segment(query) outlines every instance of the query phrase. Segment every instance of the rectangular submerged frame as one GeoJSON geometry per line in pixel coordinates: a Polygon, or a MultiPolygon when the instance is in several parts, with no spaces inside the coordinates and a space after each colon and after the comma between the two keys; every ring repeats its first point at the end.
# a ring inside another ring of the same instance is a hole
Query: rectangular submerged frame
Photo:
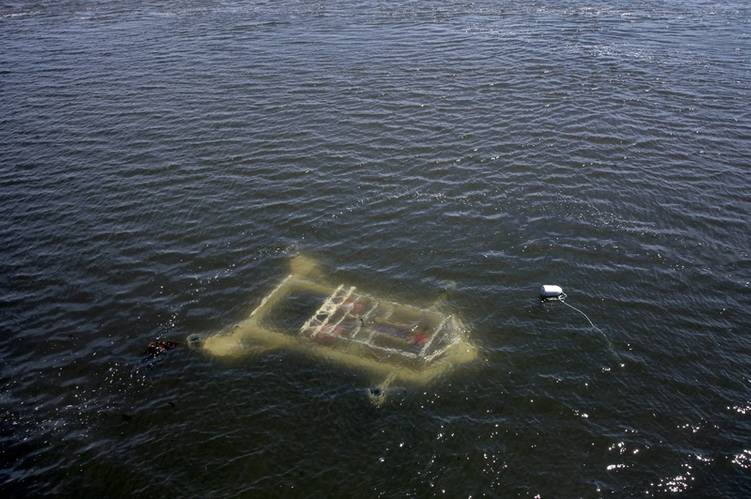
{"type": "Polygon", "coordinates": [[[319,340],[357,343],[370,349],[412,360],[421,359],[427,361],[442,354],[461,338],[457,336],[442,342],[436,342],[437,338],[449,335],[449,322],[452,316],[402,304],[380,300],[371,295],[356,292],[356,288],[339,285],[326,299],[321,306],[300,328],[299,334],[310,339],[319,340]],[[377,320],[382,324],[399,311],[409,313],[420,318],[424,324],[417,323],[396,325],[391,323],[392,336],[379,329],[377,320]],[[435,344],[441,344],[440,348],[430,349],[435,344]],[[437,326],[431,327],[429,322],[433,322],[437,326]],[[387,347],[383,342],[392,344],[387,347]]]}
{"type": "Polygon", "coordinates": [[[466,340],[466,333],[457,317],[432,309],[425,309],[381,299],[359,291],[353,286],[332,286],[290,274],[265,296],[248,317],[229,330],[207,338],[203,347],[210,353],[217,355],[237,355],[250,348],[272,349],[277,348],[301,351],[353,368],[359,368],[411,382],[424,383],[440,375],[454,365],[470,361],[476,357],[476,348],[466,340]],[[282,330],[269,321],[270,314],[288,297],[299,292],[320,296],[320,305],[298,330],[282,330]]]}

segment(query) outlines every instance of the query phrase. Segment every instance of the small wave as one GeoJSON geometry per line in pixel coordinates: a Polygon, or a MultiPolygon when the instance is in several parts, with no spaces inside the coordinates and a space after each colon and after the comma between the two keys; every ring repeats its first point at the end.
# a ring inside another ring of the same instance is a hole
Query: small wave
{"type": "Polygon", "coordinates": [[[41,13],[41,11],[37,10],[32,11],[16,12],[0,14],[0,19],[11,19],[16,18],[31,17],[41,13]]]}

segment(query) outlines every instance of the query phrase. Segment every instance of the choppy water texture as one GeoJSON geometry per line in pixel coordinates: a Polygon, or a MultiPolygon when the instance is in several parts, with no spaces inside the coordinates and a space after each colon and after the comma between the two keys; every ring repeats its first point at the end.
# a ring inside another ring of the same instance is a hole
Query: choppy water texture
{"type": "Polygon", "coordinates": [[[577,497],[665,495],[747,497],[751,494],[751,267],[749,225],[751,218],[751,11],[746,1],[323,2],[105,1],[0,3],[0,487],[3,497],[45,493],[82,496],[319,496],[577,497]],[[283,351],[225,364],[180,347],[148,362],[142,352],[152,337],[182,341],[188,334],[211,332],[240,320],[284,273],[289,258],[298,252],[319,257],[334,270],[334,277],[407,302],[432,301],[446,288],[449,302],[470,326],[482,359],[421,390],[398,386],[380,408],[369,402],[367,376],[283,351]],[[539,283],[559,283],[611,341],[622,367],[601,335],[572,309],[534,300],[539,283]]]}

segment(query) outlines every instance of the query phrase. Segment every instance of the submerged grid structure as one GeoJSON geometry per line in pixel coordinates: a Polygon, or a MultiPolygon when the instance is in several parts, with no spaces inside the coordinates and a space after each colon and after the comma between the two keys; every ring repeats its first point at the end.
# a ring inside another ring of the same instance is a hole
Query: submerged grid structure
{"type": "Polygon", "coordinates": [[[297,273],[293,271],[265,296],[247,318],[228,328],[203,338],[201,345],[204,351],[215,356],[227,357],[274,349],[293,350],[316,356],[347,367],[366,370],[393,378],[418,383],[425,383],[439,376],[455,365],[468,362],[476,358],[478,349],[468,341],[467,332],[459,318],[436,307],[423,308],[362,292],[354,286],[343,284],[330,284],[324,274],[297,273]]]}
{"type": "Polygon", "coordinates": [[[444,315],[438,312],[379,299],[369,294],[357,292],[356,287],[341,284],[325,299],[320,307],[300,328],[299,335],[333,347],[338,344],[355,343],[375,352],[400,356],[410,360],[420,360],[428,362],[439,356],[459,340],[458,336],[452,335],[451,315],[444,315]]]}

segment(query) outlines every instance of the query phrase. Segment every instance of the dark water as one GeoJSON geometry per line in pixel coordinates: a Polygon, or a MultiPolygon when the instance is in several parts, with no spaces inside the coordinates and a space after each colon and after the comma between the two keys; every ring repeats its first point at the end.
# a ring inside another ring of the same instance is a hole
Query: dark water
{"type": "Polygon", "coordinates": [[[44,494],[87,496],[422,497],[566,497],[633,496],[748,497],[751,493],[751,236],[751,7],[744,1],[327,2],[77,1],[0,3],[0,489],[5,497],[44,494]],[[182,340],[190,333],[209,333],[241,319],[285,272],[290,255],[318,256],[339,278],[408,302],[434,299],[443,288],[481,350],[481,359],[422,389],[401,387],[378,409],[364,395],[370,380],[362,374],[280,351],[228,365],[180,347],[149,363],[142,354],[150,338],[182,340]],[[613,345],[571,309],[534,300],[541,283],[560,283],[613,345]]]}

